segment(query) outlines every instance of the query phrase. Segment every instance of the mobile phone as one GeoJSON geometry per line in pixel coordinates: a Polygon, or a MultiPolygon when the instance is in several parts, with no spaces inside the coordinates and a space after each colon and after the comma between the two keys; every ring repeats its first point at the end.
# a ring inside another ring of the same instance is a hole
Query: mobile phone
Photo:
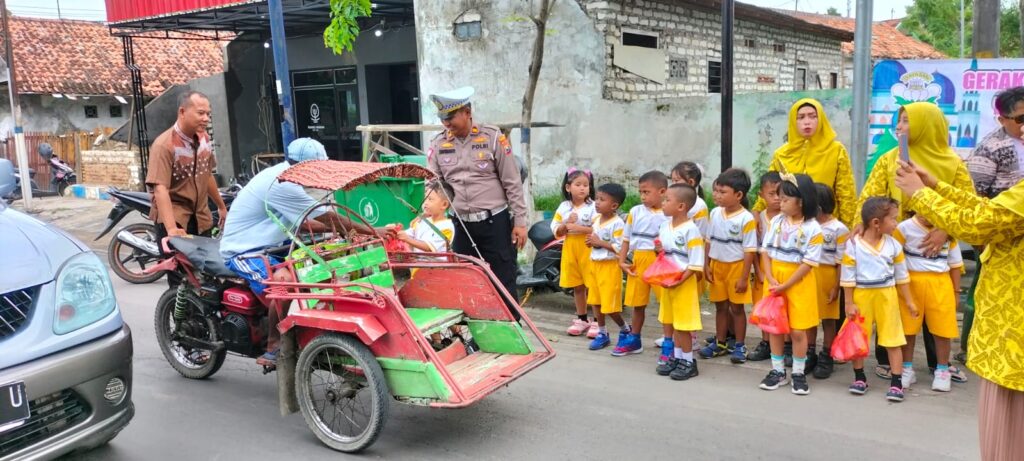
{"type": "Polygon", "coordinates": [[[908,163],[910,162],[908,142],[908,138],[906,134],[901,134],[898,136],[899,148],[899,157],[903,162],[908,163]]]}

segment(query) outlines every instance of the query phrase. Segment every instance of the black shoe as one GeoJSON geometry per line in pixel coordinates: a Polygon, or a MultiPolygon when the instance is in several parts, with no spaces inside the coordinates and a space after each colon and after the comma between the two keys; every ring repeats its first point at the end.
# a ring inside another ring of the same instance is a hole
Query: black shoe
{"type": "Polygon", "coordinates": [[[784,366],[787,368],[791,368],[793,363],[792,342],[785,342],[784,345],[783,356],[784,354],[784,366]]]}
{"type": "Polygon", "coordinates": [[[817,379],[828,379],[834,371],[834,362],[828,352],[823,350],[819,354],[817,366],[813,372],[813,376],[817,379]]]}
{"type": "Polygon", "coordinates": [[[672,380],[686,380],[698,376],[698,371],[696,361],[692,361],[680,360],[679,364],[669,375],[672,380]]]}
{"type": "Polygon", "coordinates": [[[792,376],[791,389],[792,393],[798,395],[808,395],[810,392],[809,387],[807,383],[806,375],[801,373],[801,374],[794,373],[792,376]]]}
{"type": "Polygon", "coordinates": [[[805,374],[811,374],[815,371],[818,364],[818,356],[814,348],[809,348],[806,356],[805,369],[805,374]]]}
{"type": "Polygon", "coordinates": [[[717,339],[716,335],[711,335],[713,336],[710,336],[704,340],[704,344],[705,346],[715,344],[717,343],[717,339]]]}
{"type": "Polygon", "coordinates": [[[656,369],[657,374],[663,376],[670,376],[672,372],[678,368],[681,364],[682,360],[674,357],[671,357],[665,364],[659,365],[656,369]]]}
{"type": "Polygon", "coordinates": [[[753,351],[750,352],[747,356],[747,360],[752,361],[762,361],[770,359],[770,346],[768,342],[762,340],[753,351]]]}
{"type": "Polygon", "coordinates": [[[779,371],[772,369],[762,381],[759,386],[762,390],[775,390],[788,382],[786,372],[784,371],[779,371]]]}

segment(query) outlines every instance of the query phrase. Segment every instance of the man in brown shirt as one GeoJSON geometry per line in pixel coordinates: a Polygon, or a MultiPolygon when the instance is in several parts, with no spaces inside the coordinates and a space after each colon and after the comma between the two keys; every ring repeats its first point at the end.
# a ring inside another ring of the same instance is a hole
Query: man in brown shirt
{"type": "Polygon", "coordinates": [[[221,228],[226,215],[226,207],[220,195],[212,173],[217,165],[206,130],[209,123],[211,110],[208,98],[200,92],[189,91],[178,98],[178,114],[176,124],[157,137],[150,148],[148,168],[146,183],[153,195],[153,205],[150,217],[156,224],[158,235],[162,241],[163,236],[208,235],[214,225],[208,203],[210,197],[218,207],[221,228]]]}
{"type": "MultiPolygon", "coordinates": [[[[428,153],[430,167],[454,192],[452,207],[456,214],[456,222],[452,248],[454,252],[472,256],[478,251],[505,288],[513,298],[518,299],[516,283],[517,269],[517,252],[526,242],[527,211],[520,172],[507,138],[498,127],[474,123],[469,99],[474,91],[469,87],[430,96],[446,129],[432,139],[428,153]]],[[[518,313],[513,307],[512,311],[518,318],[518,313]]]]}

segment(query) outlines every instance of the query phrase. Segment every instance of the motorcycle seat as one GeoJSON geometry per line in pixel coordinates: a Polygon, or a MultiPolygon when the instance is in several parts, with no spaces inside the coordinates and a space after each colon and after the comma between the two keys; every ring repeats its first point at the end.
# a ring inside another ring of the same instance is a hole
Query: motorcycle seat
{"type": "Polygon", "coordinates": [[[123,191],[118,191],[118,193],[126,196],[132,198],[145,202],[151,201],[151,194],[147,192],[123,191]]]}
{"type": "Polygon", "coordinates": [[[188,237],[171,237],[168,242],[169,246],[185,255],[188,260],[200,271],[212,275],[222,277],[236,277],[237,275],[226,266],[219,252],[220,240],[204,237],[190,236],[188,237]]]}

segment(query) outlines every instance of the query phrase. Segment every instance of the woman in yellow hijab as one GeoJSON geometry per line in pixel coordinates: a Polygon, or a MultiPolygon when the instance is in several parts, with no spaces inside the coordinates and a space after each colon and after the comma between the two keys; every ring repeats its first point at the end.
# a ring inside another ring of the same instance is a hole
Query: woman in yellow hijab
{"type": "MultiPolygon", "coordinates": [[[[898,114],[897,134],[908,133],[909,156],[912,163],[922,168],[941,181],[966,192],[975,193],[973,182],[965,164],[949,145],[949,129],[947,120],[939,107],[931,102],[915,102],[901,107],[898,114]]],[[[893,198],[901,203],[900,221],[906,219],[906,202],[909,198],[904,196],[894,183],[898,166],[899,146],[880,156],[861,192],[860,200],[857,207],[853,233],[857,233],[861,227],[861,206],[869,197],[880,196],[893,198]]],[[[948,234],[944,231],[936,229],[929,235],[926,245],[937,252],[948,238],[948,234]]]]}
{"type": "MultiPolygon", "coordinates": [[[[796,101],[790,109],[787,142],[776,150],[768,169],[782,173],[797,174],[807,174],[816,182],[827,185],[833,190],[836,200],[836,217],[849,227],[854,219],[856,212],[856,193],[851,161],[844,146],[839,142],[820,103],[816,99],[807,98],[796,101]]],[[[754,211],[762,211],[766,206],[760,198],[754,207],[754,211]]]]}

